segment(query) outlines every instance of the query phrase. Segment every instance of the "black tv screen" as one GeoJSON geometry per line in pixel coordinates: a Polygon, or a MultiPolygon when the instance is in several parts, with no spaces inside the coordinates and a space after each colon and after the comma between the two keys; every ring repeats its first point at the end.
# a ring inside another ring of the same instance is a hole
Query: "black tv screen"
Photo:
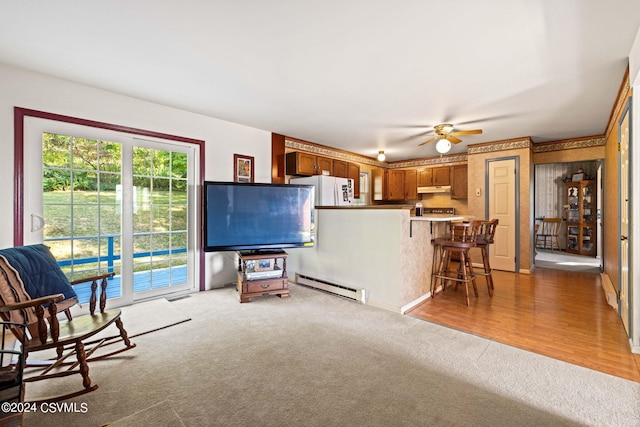
{"type": "Polygon", "coordinates": [[[204,181],[204,227],[203,250],[207,252],[235,250],[275,250],[283,248],[313,246],[314,242],[313,224],[314,218],[314,186],[308,185],[218,182],[204,181]]]}

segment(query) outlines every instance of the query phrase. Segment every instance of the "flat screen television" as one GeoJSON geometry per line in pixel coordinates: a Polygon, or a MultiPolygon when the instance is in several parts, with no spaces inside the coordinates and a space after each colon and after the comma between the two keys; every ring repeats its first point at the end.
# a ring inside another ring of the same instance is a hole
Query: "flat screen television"
{"type": "Polygon", "coordinates": [[[284,248],[314,246],[314,186],[308,185],[250,183],[221,182],[204,181],[204,229],[203,248],[204,252],[237,250],[268,251],[278,251],[284,248]]]}

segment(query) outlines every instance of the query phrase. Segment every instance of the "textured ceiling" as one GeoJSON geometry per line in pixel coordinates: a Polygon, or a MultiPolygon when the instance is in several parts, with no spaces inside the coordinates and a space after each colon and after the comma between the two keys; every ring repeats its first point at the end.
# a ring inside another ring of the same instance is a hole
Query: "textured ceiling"
{"type": "Polygon", "coordinates": [[[69,0],[65,1],[3,1],[0,6],[0,62],[170,106],[373,157],[381,149],[390,161],[436,156],[435,143],[419,147],[435,124],[450,122],[459,130],[483,129],[483,134],[466,136],[451,152],[464,152],[468,144],[531,136],[535,143],[604,133],[640,22],[640,0],[452,0],[390,1],[366,0],[233,1],[69,0]]]}

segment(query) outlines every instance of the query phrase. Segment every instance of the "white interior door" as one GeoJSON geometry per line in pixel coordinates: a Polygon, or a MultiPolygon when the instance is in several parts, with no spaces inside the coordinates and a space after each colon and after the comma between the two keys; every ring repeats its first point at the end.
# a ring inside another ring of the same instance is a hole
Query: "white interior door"
{"type": "Polygon", "coordinates": [[[516,163],[515,159],[490,161],[488,167],[488,208],[489,219],[498,219],[499,223],[496,229],[494,243],[490,249],[490,263],[493,269],[516,272],[516,233],[517,229],[516,206],[516,176],[515,171],[516,163]]]}
{"type": "Polygon", "coordinates": [[[629,160],[629,116],[628,110],[620,123],[619,132],[619,137],[620,149],[619,156],[620,168],[619,179],[620,193],[619,197],[620,227],[619,233],[620,237],[620,251],[619,296],[620,300],[619,307],[621,320],[628,334],[629,332],[629,255],[629,243],[630,233],[629,214],[630,210],[629,201],[629,183],[630,179],[629,160]]]}

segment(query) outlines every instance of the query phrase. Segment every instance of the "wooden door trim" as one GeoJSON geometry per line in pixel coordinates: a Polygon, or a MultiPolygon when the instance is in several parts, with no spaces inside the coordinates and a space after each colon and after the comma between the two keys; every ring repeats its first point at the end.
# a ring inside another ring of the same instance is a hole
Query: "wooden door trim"
{"type": "MultiPolygon", "coordinates": [[[[622,224],[622,213],[620,212],[621,202],[621,179],[627,179],[627,190],[630,200],[629,207],[633,205],[633,190],[632,181],[633,153],[632,134],[633,130],[632,101],[633,97],[629,97],[620,115],[618,122],[618,141],[617,163],[618,171],[621,171],[621,152],[620,147],[622,126],[626,117],[629,128],[627,137],[628,141],[627,143],[628,173],[626,177],[621,176],[618,172],[618,215],[617,228],[619,236],[623,235],[622,224]]],[[[627,229],[625,234],[628,236],[627,247],[627,295],[626,293],[627,315],[626,324],[628,328],[626,331],[629,337],[632,337],[634,324],[633,317],[634,310],[633,297],[633,233],[633,229],[627,229]]],[[[618,305],[618,316],[622,317],[622,306],[620,298],[622,290],[622,240],[618,239],[617,249],[619,254],[618,261],[617,299],[618,305]]],[[[633,221],[632,212],[633,208],[630,208],[631,212],[627,212],[627,220],[630,227],[633,221]]]]}

